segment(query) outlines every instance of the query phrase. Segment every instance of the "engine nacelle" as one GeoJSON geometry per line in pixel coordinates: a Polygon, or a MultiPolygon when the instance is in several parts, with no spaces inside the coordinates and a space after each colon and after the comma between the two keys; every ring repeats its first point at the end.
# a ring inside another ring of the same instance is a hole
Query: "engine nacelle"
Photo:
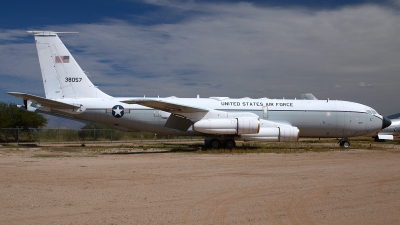
{"type": "Polygon", "coordinates": [[[278,140],[282,142],[289,141],[297,141],[299,138],[299,129],[297,127],[289,126],[282,126],[284,127],[280,127],[280,140],[278,140]]]}
{"type": "Polygon", "coordinates": [[[297,127],[289,126],[283,126],[281,127],[261,127],[260,132],[256,134],[245,134],[241,135],[241,139],[247,141],[253,141],[276,142],[297,141],[299,136],[299,130],[297,127]]]}
{"type": "Polygon", "coordinates": [[[255,134],[259,133],[260,129],[260,119],[257,117],[241,117],[237,118],[237,133],[238,135],[245,134],[255,134]]]}
{"type": "Polygon", "coordinates": [[[240,117],[238,118],[212,119],[204,119],[194,123],[193,128],[194,130],[202,133],[211,134],[221,135],[250,134],[257,134],[260,129],[260,123],[259,118],[255,117],[240,117]]]}

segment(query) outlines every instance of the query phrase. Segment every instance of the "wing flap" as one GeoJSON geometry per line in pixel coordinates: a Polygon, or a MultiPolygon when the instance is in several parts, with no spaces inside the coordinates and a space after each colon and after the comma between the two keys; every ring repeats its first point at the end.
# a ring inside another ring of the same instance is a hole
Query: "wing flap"
{"type": "Polygon", "coordinates": [[[42,97],[37,96],[24,93],[14,92],[8,92],[6,93],[16,97],[31,101],[42,106],[47,107],[61,109],[78,109],[81,107],[79,106],[78,106],[61,102],[44,98],[42,97]]]}
{"type": "Polygon", "coordinates": [[[176,114],[171,114],[168,119],[165,125],[165,127],[167,127],[178,130],[186,132],[192,124],[193,124],[191,120],[181,117],[174,115],[176,114]]]}

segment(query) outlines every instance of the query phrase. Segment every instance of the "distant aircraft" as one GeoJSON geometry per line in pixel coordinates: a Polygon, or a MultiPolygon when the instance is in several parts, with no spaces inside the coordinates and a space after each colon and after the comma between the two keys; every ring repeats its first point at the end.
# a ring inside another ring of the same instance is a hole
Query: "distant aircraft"
{"type": "Polygon", "coordinates": [[[116,129],[127,131],[144,131],[167,135],[194,136],[203,136],[206,145],[215,148],[222,147],[231,148],[235,146],[237,140],[250,141],[281,141],[296,141],[299,137],[320,138],[341,138],[340,145],[346,147],[350,146],[349,137],[361,136],[382,130],[392,124],[389,119],[379,114],[372,108],[362,104],[345,101],[333,100],[317,100],[314,96],[308,95],[304,98],[313,100],[295,99],[243,98],[235,99],[227,97],[187,98],[168,97],[164,98],[126,97],[113,97],[103,92],[90,81],[57,35],[62,32],[42,31],[27,31],[35,37],[45,92],[45,98],[24,93],[14,92],[8,92],[8,94],[24,99],[24,105],[18,107],[28,110],[83,121],[106,125],[116,129]]]}
{"type": "Polygon", "coordinates": [[[378,132],[376,136],[374,136],[374,137],[376,141],[385,140],[393,140],[394,138],[394,136],[400,136],[400,118],[396,118],[398,119],[394,119],[390,120],[392,121],[391,125],[378,132]]]}

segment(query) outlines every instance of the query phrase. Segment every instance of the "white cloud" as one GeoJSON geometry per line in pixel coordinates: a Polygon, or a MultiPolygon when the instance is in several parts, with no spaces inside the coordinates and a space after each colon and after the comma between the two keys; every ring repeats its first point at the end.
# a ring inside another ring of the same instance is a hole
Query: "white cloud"
{"type": "MultiPolygon", "coordinates": [[[[174,5],[174,10],[194,10],[198,13],[176,23],[152,25],[148,26],[131,24],[121,20],[106,20],[100,24],[81,24],[59,27],[49,27],[48,29],[66,31],[80,31],[79,35],[61,35],[62,39],[66,45],[75,51],[74,56],[85,70],[91,72],[93,82],[112,95],[131,95],[192,97],[199,94],[203,97],[209,96],[254,97],[296,97],[303,93],[311,92],[319,98],[344,99],[361,102],[376,108],[384,108],[387,112],[396,110],[387,108],[380,99],[392,95],[397,89],[400,52],[400,15],[389,8],[370,5],[333,10],[311,11],[300,9],[282,9],[257,7],[249,3],[231,4],[200,4],[191,2],[187,4],[174,5]],[[353,90],[354,85],[360,85],[359,80],[367,80],[373,83],[375,88],[367,91],[353,90]]],[[[39,66],[32,60],[37,60],[32,43],[12,46],[4,45],[0,47],[9,57],[0,56],[0,73],[24,77],[37,76],[37,83],[41,82],[39,66]],[[18,60],[19,69],[12,62],[18,60]]],[[[159,5],[167,5],[168,1],[157,1],[159,5]]]]}
{"type": "Polygon", "coordinates": [[[361,87],[371,87],[374,85],[370,84],[366,84],[365,82],[359,82],[358,86],[361,87]]]}

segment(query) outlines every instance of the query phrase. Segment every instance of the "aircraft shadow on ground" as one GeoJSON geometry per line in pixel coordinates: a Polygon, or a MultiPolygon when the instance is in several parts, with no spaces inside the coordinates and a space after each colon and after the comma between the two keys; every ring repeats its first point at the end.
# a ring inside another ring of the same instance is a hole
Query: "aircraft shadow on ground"
{"type": "Polygon", "coordinates": [[[158,154],[163,153],[161,154],[174,153],[180,153],[201,152],[205,152],[203,153],[219,151],[225,152],[234,151],[239,151],[256,150],[260,148],[259,146],[238,146],[232,149],[221,148],[217,149],[211,148],[205,148],[204,145],[188,145],[184,147],[174,147],[170,149],[166,150],[149,150],[151,151],[143,150],[135,151],[123,150],[115,152],[113,152],[101,153],[104,155],[122,155],[149,154],[158,154]]]}

